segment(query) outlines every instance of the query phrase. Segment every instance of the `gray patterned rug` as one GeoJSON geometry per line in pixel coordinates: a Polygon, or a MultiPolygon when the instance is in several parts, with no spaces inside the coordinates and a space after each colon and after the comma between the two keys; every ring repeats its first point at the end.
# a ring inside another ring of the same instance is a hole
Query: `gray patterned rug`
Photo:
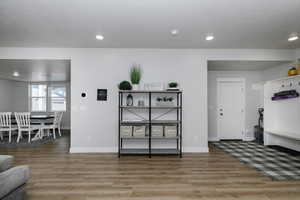
{"type": "MultiPolygon", "coordinates": [[[[10,144],[8,141],[8,136],[5,136],[3,141],[0,138],[0,148],[10,148],[27,147],[37,147],[43,144],[45,144],[50,143],[55,141],[53,137],[54,136],[46,136],[42,138],[44,139],[32,141],[29,143],[28,144],[28,139],[27,135],[24,135],[22,139],[18,142],[20,143],[15,142],[17,141],[17,135],[13,135],[12,137],[12,141],[10,144]]],[[[56,139],[58,139],[60,137],[57,133],[56,139]]],[[[63,137],[63,132],[62,135],[63,137]]]]}
{"type": "Polygon", "coordinates": [[[213,145],[235,157],[243,163],[250,167],[255,169],[261,172],[265,175],[268,176],[274,180],[300,180],[300,157],[291,155],[287,153],[283,152],[261,145],[257,144],[253,142],[233,141],[222,141],[218,142],[212,142],[213,145]]]}

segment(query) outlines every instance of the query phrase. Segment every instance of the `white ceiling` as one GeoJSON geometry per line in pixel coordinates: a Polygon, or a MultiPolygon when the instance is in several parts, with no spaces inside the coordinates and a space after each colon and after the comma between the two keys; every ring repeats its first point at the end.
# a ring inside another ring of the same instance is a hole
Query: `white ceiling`
{"type": "Polygon", "coordinates": [[[0,0],[0,46],[55,47],[99,47],[122,48],[271,48],[275,49],[284,48],[300,48],[300,40],[292,43],[287,41],[288,35],[292,32],[300,32],[300,0],[189,0],[38,0],[28,0],[24,1],[16,0],[0,0]],[[209,42],[203,40],[208,33],[214,33],[216,40],[209,42]],[[170,35],[170,29],[179,29],[179,34],[176,38],[170,35]],[[95,34],[101,34],[106,38],[102,41],[95,41],[95,34]]]}
{"type": "Polygon", "coordinates": [[[26,60],[0,59],[0,78],[3,79],[32,82],[49,81],[70,81],[70,60],[26,60]],[[17,72],[21,75],[18,77],[14,77],[12,73],[17,72]]]}
{"type": "Polygon", "coordinates": [[[211,71],[254,71],[265,70],[270,68],[275,67],[282,65],[288,64],[292,64],[292,62],[290,61],[227,61],[223,60],[225,61],[208,61],[208,70],[211,71]]]}

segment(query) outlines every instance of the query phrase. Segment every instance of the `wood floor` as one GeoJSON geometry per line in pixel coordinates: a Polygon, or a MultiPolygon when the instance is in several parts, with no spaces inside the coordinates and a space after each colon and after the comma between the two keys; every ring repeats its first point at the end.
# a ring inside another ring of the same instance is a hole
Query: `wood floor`
{"type": "Polygon", "coordinates": [[[273,181],[253,169],[248,168],[237,160],[213,147],[210,147],[211,153],[193,154],[184,154],[182,159],[175,157],[154,157],[150,159],[144,156],[122,157],[119,159],[116,154],[69,154],[69,137],[63,137],[52,144],[48,144],[35,148],[9,149],[4,149],[0,147],[0,154],[7,154],[16,156],[16,165],[27,164],[31,166],[31,178],[27,186],[27,199],[42,200],[95,200],[99,199],[112,200],[118,199],[123,200],[199,200],[231,200],[235,199],[250,200],[266,199],[286,200],[300,200],[300,181],[273,181]]]}

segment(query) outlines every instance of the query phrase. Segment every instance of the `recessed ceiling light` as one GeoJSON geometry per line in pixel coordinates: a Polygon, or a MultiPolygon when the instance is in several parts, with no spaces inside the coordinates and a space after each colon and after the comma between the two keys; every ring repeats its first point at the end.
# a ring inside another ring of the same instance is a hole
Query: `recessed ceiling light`
{"type": "Polygon", "coordinates": [[[171,35],[173,36],[177,36],[179,34],[179,30],[178,29],[175,29],[171,30],[171,35]]]}
{"type": "Polygon", "coordinates": [[[96,39],[99,40],[103,40],[104,38],[104,36],[100,35],[96,35],[96,39]]]}
{"type": "Polygon", "coordinates": [[[297,34],[298,33],[293,33],[289,35],[288,41],[292,42],[293,41],[300,39],[299,38],[297,34]]]}
{"type": "Polygon", "coordinates": [[[208,35],[208,37],[207,35],[205,39],[208,41],[210,41],[214,39],[214,36],[212,35],[208,35]]]}
{"type": "Polygon", "coordinates": [[[13,76],[18,77],[19,76],[19,72],[15,71],[13,74],[13,76]]]}

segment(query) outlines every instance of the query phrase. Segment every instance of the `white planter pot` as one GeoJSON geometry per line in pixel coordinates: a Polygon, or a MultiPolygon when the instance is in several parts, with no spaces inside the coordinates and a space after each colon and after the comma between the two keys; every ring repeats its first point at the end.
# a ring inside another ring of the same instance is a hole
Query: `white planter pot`
{"type": "Polygon", "coordinates": [[[132,89],[135,90],[139,90],[139,84],[132,84],[132,89]]]}

